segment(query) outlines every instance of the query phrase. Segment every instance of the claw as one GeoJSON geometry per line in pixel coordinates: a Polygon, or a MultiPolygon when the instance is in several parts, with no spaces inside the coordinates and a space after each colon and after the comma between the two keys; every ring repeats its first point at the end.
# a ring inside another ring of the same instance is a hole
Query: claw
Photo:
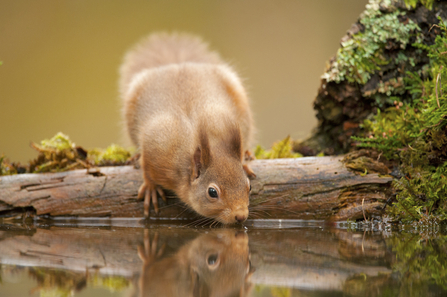
{"type": "Polygon", "coordinates": [[[158,231],[157,233],[156,231],[151,243],[149,232],[147,228],[144,231],[144,236],[143,245],[140,245],[137,247],[138,253],[139,258],[142,260],[144,265],[149,265],[154,262],[157,258],[161,257],[164,252],[166,244],[164,243],[160,248],[159,245],[159,240],[158,231]]]}
{"type": "Polygon", "coordinates": [[[256,178],[256,174],[253,171],[248,165],[244,164],[243,167],[244,170],[249,178],[256,178]]]}
{"type": "Polygon", "coordinates": [[[156,189],[158,193],[163,200],[165,202],[166,202],[166,198],[164,193],[161,187],[157,186],[156,189]]]}
{"type": "Polygon", "coordinates": [[[244,156],[245,161],[251,161],[256,159],[256,157],[250,152],[252,151],[246,150],[244,156]]]}
{"type": "Polygon", "coordinates": [[[145,190],[144,201],[144,215],[147,219],[149,217],[150,203],[150,190],[148,189],[145,190]]]}
{"type": "Polygon", "coordinates": [[[151,198],[154,208],[156,214],[158,214],[159,210],[158,206],[157,193],[156,189],[155,188],[151,190],[151,198]]]}
{"type": "Polygon", "coordinates": [[[146,188],[147,186],[145,182],[140,186],[138,193],[138,199],[142,199],[146,196],[145,195],[146,188]]]}
{"type": "Polygon", "coordinates": [[[149,218],[151,200],[154,207],[155,213],[158,214],[159,212],[157,196],[157,192],[166,203],[166,198],[164,193],[161,187],[159,186],[152,186],[152,184],[145,181],[140,187],[138,193],[138,199],[144,199],[144,216],[149,218]]]}

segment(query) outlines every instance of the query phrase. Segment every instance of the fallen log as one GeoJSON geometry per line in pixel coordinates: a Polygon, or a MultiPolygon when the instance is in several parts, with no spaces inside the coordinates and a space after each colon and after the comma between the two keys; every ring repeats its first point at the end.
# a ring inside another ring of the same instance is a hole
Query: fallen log
{"type": "MultiPolygon", "coordinates": [[[[378,173],[358,174],[347,168],[340,157],[308,157],[293,159],[255,160],[250,163],[257,177],[251,181],[250,211],[254,216],[268,218],[334,220],[357,219],[380,214],[386,202],[392,178],[386,175],[381,177],[378,173]]],[[[137,198],[137,191],[142,182],[141,171],[129,165],[120,167],[103,167],[87,170],[77,170],[57,173],[37,174],[25,174],[0,177],[0,216],[9,217],[26,212],[34,215],[98,217],[108,216],[113,217],[143,217],[143,202],[137,198]]],[[[198,217],[175,197],[168,194],[167,202],[159,201],[160,212],[157,216],[151,209],[150,218],[169,219],[190,219],[198,217]]]]}

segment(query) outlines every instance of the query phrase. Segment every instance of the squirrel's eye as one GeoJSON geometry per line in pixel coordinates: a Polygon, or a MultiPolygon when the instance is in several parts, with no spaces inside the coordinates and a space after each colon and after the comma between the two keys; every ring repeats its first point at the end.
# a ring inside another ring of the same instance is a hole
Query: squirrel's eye
{"type": "Polygon", "coordinates": [[[210,197],[214,198],[218,198],[218,194],[217,190],[212,187],[209,187],[208,189],[208,193],[210,197]]]}
{"type": "Polygon", "coordinates": [[[213,265],[216,264],[216,263],[218,259],[218,255],[216,254],[212,254],[214,255],[210,255],[207,260],[207,261],[209,265],[213,265]]]}
{"type": "Polygon", "coordinates": [[[251,184],[249,190],[250,192],[252,189],[251,184]]]}

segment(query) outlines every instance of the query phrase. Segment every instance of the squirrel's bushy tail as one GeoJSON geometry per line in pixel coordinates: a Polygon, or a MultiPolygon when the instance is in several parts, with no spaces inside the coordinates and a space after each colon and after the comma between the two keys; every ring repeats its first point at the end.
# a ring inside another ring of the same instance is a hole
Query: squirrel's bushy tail
{"type": "Polygon", "coordinates": [[[217,53],[213,52],[208,49],[208,45],[199,38],[193,35],[174,33],[170,34],[166,33],[154,33],[145,38],[126,54],[122,65],[120,69],[120,88],[121,94],[125,94],[129,84],[132,80],[133,76],[146,69],[157,67],[169,64],[173,64],[185,62],[193,62],[218,64],[223,63],[220,57],[217,53]]]}

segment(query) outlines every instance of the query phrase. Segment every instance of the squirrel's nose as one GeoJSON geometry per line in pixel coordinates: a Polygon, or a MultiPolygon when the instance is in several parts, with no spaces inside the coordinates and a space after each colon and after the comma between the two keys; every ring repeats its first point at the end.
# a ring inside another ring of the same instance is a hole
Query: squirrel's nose
{"type": "Polygon", "coordinates": [[[248,216],[239,214],[235,216],[236,221],[240,223],[242,223],[248,218],[246,217],[248,216]]]}

